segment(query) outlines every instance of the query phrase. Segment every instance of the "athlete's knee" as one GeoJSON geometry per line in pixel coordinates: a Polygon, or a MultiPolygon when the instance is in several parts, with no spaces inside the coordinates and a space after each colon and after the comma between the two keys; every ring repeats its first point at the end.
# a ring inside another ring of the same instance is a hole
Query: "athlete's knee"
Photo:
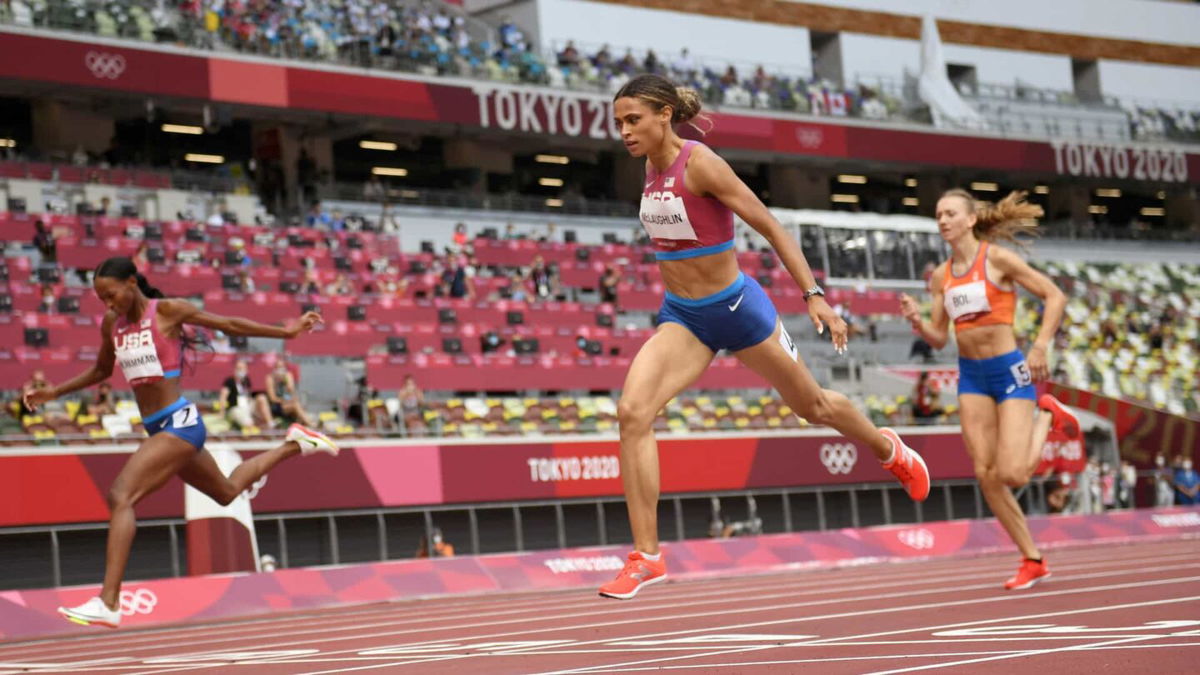
{"type": "Polygon", "coordinates": [[[109,489],[106,496],[109,509],[112,511],[123,508],[132,508],[138,500],[138,497],[134,490],[118,482],[113,484],[109,489]]]}
{"type": "Polygon", "coordinates": [[[817,395],[801,410],[796,410],[798,414],[810,423],[816,425],[830,425],[836,417],[839,399],[845,399],[841,394],[828,390],[820,390],[817,395]]]}
{"type": "Polygon", "coordinates": [[[981,485],[999,482],[998,474],[994,465],[985,463],[974,463],[974,475],[981,485]]]}
{"type": "Polygon", "coordinates": [[[998,467],[995,473],[996,480],[1012,488],[1020,488],[1029,482],[1029,476],[1027,475],[1017,467],[998,467]]]}
{"type": "Polygon", "coordinates": [[[657,411],[650,411],[648,405],[623,397],[619,401],[617,407],[617,415],[620,433],[635,433],[648,431],[652,427],[657,411]]]}

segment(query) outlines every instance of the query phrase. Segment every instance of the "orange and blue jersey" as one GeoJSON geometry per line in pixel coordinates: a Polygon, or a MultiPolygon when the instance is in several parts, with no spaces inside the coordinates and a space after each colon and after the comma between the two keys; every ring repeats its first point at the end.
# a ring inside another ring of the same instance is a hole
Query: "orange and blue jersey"
{"type": "MultiPolygon", "coordinates": [[[[1015,316],[1016,290],[1001,288],[987,277],[987,255],[990,244],[982,242],[971,266],[963,275],[954,275],[952,264],[948,264],[943,284],[944,306],[957,332],[988,325],[1013,325],[1015,316]]],[[[1008,353],[986,359],[971,359],[960,356],[958,393],[988,396],[998,403],[1013,398],[1036,400],[1037,394],[1024,356],[1018,349],[1008,353]]]]}

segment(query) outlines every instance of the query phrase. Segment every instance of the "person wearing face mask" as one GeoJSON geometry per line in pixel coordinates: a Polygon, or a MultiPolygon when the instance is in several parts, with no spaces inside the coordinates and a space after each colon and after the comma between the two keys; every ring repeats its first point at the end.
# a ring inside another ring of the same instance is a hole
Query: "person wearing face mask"
{"type": "Polygon", "coordinates": [[[1029,588],[1050,574],[1011,489],[1027,484],[1040,461],[1045,442],[1052,428],[1064,429],[1069,437],[1076,435],[1080,423],[1067,408],[1048,394],[1038,397],[1034,384],[1050,377],[1048,355],[1066,306],[1066,295],[1045,275],[1035,270],[1016,253],[996,244],[1000,242],[1019,243],[1018,235],[1035,233],[1042,208],[1024,201],[1024,193],[1014,192],[996,204],[982,203],[963,188],[946,191],[936,204],[936,220],[943,239],[951,247],[951,257],[934,270],[929,286],[932,307],[930,321],[925,321],[915,300],[906,294],[901,295],[901,312],[917,334],[936,350],[949,343],[949,329],[953,325],[960,358],[958,396],[963,437],[985,500],[1023,556],[1018,572],[1003,585],[1006,590],[1029,588]],[[1027,355],[1019,350],[1014,325],[1018,285],[1043,301],[1042,323],[1027,355]]]}
{"type": "Polygon", "coordinates": [[[1160,507],[1171,506],[1174,502],[1173,470],[1167,466],[1166,457],[1162,454],[1158,454],[1155,458],[1154,482],[1155,488],[1155,506],[1160,507]]]}
{"type": "Polygon", "coordinates": [[[224,381],[218,400],[224,410],[228,420],[242,429],[253,426],[255,414],[266,428],[272,428],[274,421],[267,398],[262,391],[252,391],[247,362],[240,359],[235,364],[234,373],[224,381]]]}
{"type": "Polygon", "coordinates": [[[296,419],[303,426],[312,426],[311,418],[301,405],[298,399],[294,377],[288,369],[286,360],[281,357],[266,378],[266,395],[269,401],[271,414],[277,417],[288,417],[296,419]]]}
{"type": "Polygon", "coordinates": [[[1200,502],[1198,495],[1200,491],[1200,477],[1194,469],[1193,459],[1189,456],[1176,456],[1180,459],[1178,468],[1174,472],[1173,481],[1175,492],[1175,504],[1180,505],[1192,505],[1200,502]]]}

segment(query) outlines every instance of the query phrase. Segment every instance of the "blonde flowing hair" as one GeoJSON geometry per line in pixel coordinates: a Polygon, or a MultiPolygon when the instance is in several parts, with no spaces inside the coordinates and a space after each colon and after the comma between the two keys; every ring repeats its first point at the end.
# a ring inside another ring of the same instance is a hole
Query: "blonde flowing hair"
{"type": "Polygon", "coordinates": [[[1000,241],[1007,241],[1025,249],[1029,243],[1022,238],[1039,236],[1037,219],[1045,216],[1041,206],[1026,202],[1026,191],[1014,191],[996,203],[977,200],[970,192],[961,188],[954,188],[943,193],[942,198],[951,197],[958,197],[966,201],[968,213],[976,214],[976,222],[972,230],[978,239],[991,242],[1000,241]]]}

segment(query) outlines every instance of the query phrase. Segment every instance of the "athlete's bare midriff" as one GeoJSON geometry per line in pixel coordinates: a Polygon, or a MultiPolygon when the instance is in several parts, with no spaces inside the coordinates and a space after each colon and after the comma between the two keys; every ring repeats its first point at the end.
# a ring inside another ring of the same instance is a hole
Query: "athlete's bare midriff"
{"type": "Polygon", "coordinates": [[[705,297],[723,290],[735,282],[738,277],[739,269],[735,251],[730,250],[706,256],[677,260],[662,260],[658,262],[660,271],[665,287],[672,293],[680,297],[692,299],[705,297]]]}
{"type": "Polygon", "coordinates": [[[960,356],[971,359],[985,359],[1009,353],[1018,348],[1012,325],[996,324],[974,327],[961,331],[956,331],[956,338],[960,356]]]}

